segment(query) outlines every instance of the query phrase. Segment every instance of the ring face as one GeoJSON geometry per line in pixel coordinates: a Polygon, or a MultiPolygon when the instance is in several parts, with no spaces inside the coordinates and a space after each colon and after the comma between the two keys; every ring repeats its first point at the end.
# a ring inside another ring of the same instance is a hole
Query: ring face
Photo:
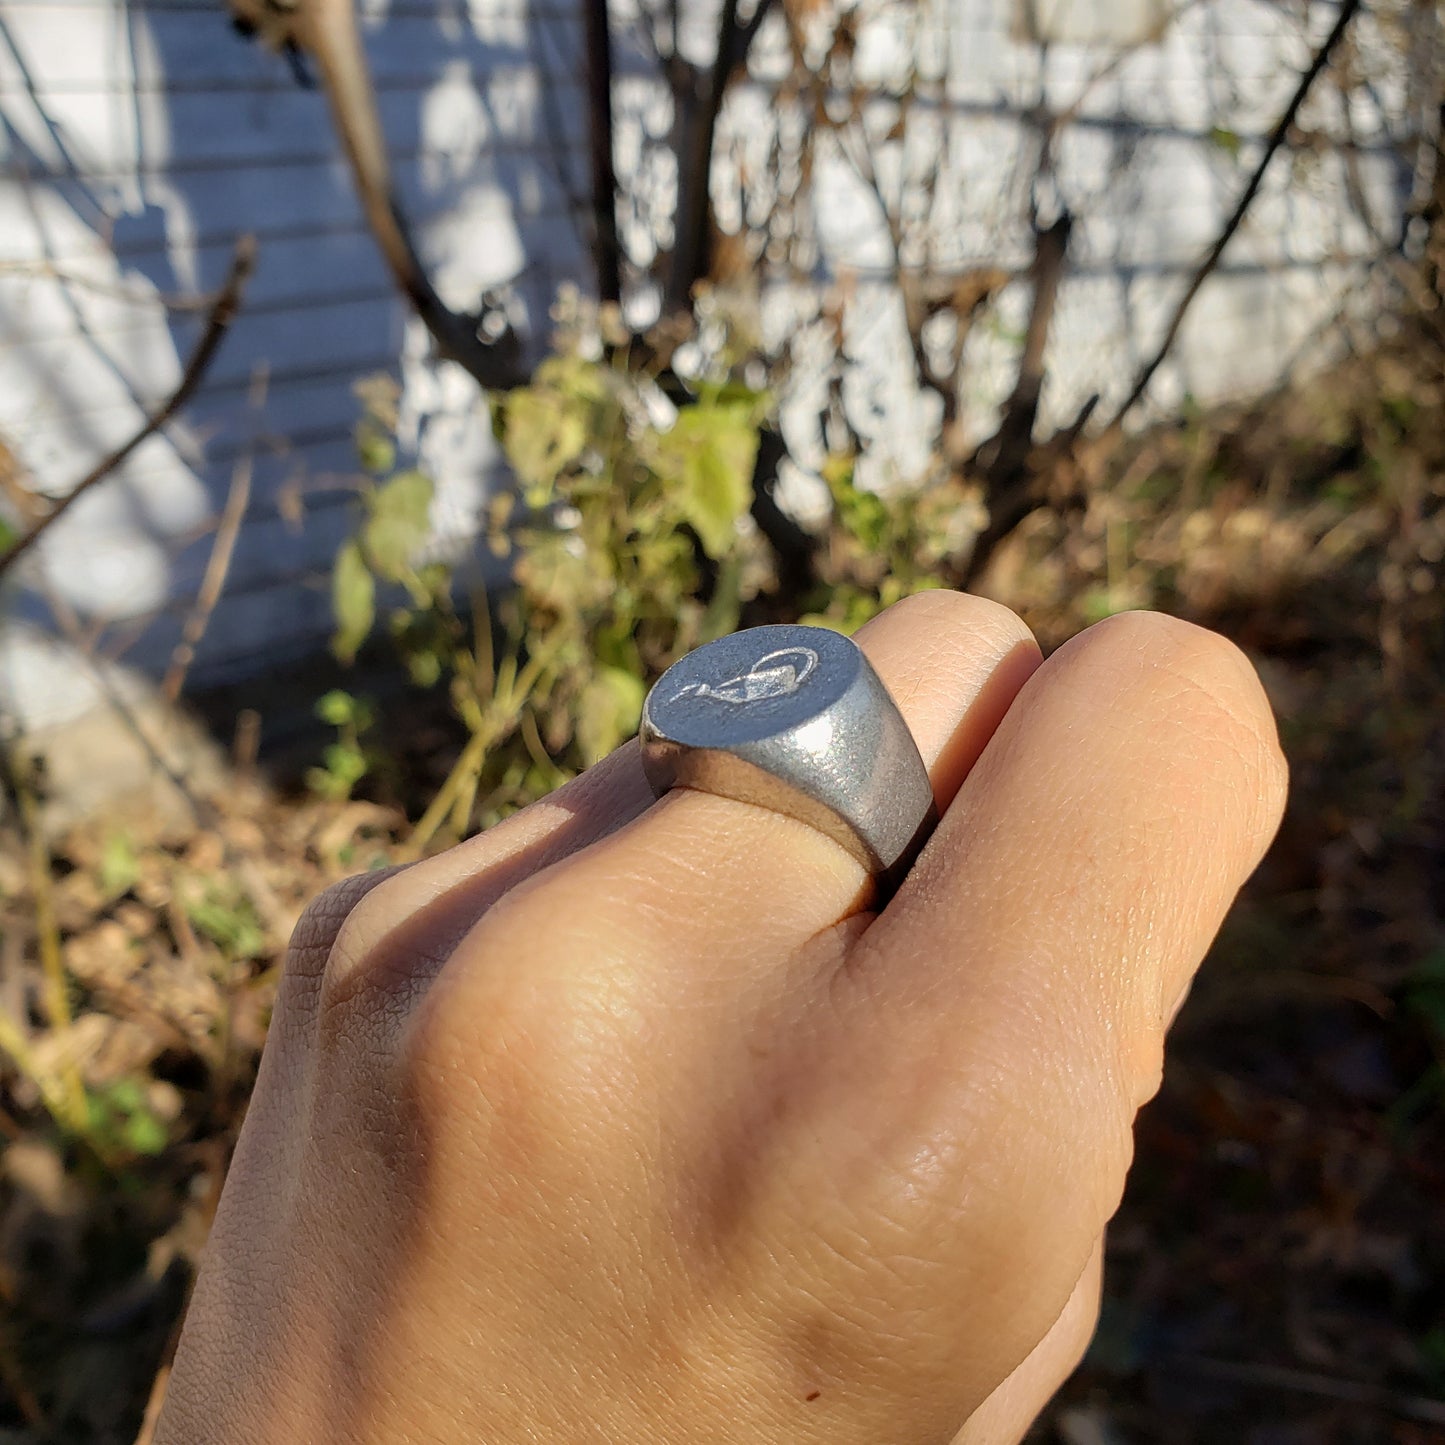
{"type": "Polygon", "coordinates": [[[731,746],[781,734],[818,716],[837,703],[856,679],[863,654],[850,640],[827,629],[777,626],[754,628],[719,639],[693,651],[671,667],[656,684],[646,702],[647,717],[659,733],[690,747],[731,746]]]}
{"type": "Polygon", "coordinates": [[[888,892],[900,880],[936,821],[930,781],[905,720],[856,643],[826,628],[770,626],[746,630],[702,646],[673,665],[654,686],[644,705],[641,733],[643,767],[657,796],[679,785],[721,794],[800,818],[850,848],[888,892]]]}

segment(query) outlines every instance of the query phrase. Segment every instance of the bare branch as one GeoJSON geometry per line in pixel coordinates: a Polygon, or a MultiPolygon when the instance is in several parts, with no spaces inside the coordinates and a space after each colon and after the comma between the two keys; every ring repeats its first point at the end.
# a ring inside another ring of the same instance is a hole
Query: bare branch
{"type": "Polygon", "coordinates": [[[707,273],[711,162],[717,122],[730,76],[746,63],[749,49],[770,7],[772,0],[760,0],[748,22],[738,22],[738,0],[723,0],[719,21],[717,48],[712,69],[705,81],[698,77],[690,114],[683,118],[679,163],[680,184],[675,226],[676,241],[671,259],[664,307],[673,312],[687,308],[693,285],[707,273]]]}
{"type": "Polygon", "coordinates": [[[1147,34],[1118,48],[1084,80],[1072,102],[1050,120],[1045,144],[1051,144],[1059,132],[1078,118],[1088,100],[1098,86],[1118,72],[1128,60],[1148,46],[1155,46],[1166,33],[1184,14],[1209,0],[1180,0],[1170,12],[1147,34]]]}
{"type": "Polygon", "coordinates": [[[196,600],[186,619],[180,640],[174,650],[161,686],[162,695],[173,705],[178,699],[197,648],[207,629],[211,616],[223,590],[239,532],[250,498],[253,464],[252,454],[248,451],[235,466],[225,506],[218,525],[215,539],[196,600]]]}
{"type": "Polygon", "coordinates": [[[617,186],[613,156],[613,119],[611,86],[613,69],[607,0],[584,0],[592,178],[592,206],[595,230],[594,257],[597,270],[599,300],[614,303],[620,300],[620,251],[617,224],[617,186]]]}
{"type": "Polygon", "coordinates": [[[1017,470],[1030,446],[1045,374],[1044,358],[1072,227],[1072,218],[1066,211],[1052,226],[1035,230],[1035,256],[1031,271],[1033,298],[1015,386],[1003,409],[1003,417],[991,445],[995,454],[988,468],[991,473],[1007,474],[1017,470]]]}
{"type": "Polygon", "coordinates": [[[464,316],[449,309],[436,292],[424,270],[396,201],[373,87],[352,0],[298,0],[293,35],[317,65],[335,126],[347,155],[357,193],[368,224],[397,283],[433,337],[441,354],[463,366],[485,389],[506,389],[524,381],[517,338],[509,331],[495,343],[483,339],[479,317],[464,316]]]}
{"type": "MultiPolygon", "coordinates": [[[[1051,227],[1035,230],[1035,256],[1031,271],[1033,299],[1016,381],[995,434],[979,448],[965,468],[977,466],[985,477],[989,523],[975,541],[964,574],[965,586],[979,575],[997,544],[1017,526],[1037,503],[1038,482],[1045,472],[1034,449],[1033,432],[1045,376],[1044,357],[1066,259],[1073,219],[1066,211],[1051,227]]],[[[1092,399],[1071,430],[1070,446],[1094,408],[1092,399]]]]}
{"type": "Polygon", "coordinates": [[[0,577],[26,554],[78,499],[113,472],[144,442],[161,431],[189,400],[205,376],[225,334],[238,312],[245,287],[255,265],[256,242],[249,234],[237,240],[228,277],[212,301],[203,334],[186,365],[179,384],[156,413],[150,414],[136,433],[119,448],[101,461],[66,494],[22,537],[0,557],[0,577]]]}
{"type": "Polygon", "coordinates": [[[1140,370],[1128,396],[1104,429],[1105,435],[1116,432],[1127,415],[1143,398],[1153,377],[1169,354],[1187,313],[1202,286],[1216,268],[1225,250],[1242,223],[1259,190],[1271,162],[1283,144],[1307,96],[1361,7],[1361,0],[1342,0],[1335,24],[1301,77],[1295,91],[1268,138],[1264,151],[1239,200],[1216,240],[1202,259],[1178,304],[1156,353],[1140,370]]]}

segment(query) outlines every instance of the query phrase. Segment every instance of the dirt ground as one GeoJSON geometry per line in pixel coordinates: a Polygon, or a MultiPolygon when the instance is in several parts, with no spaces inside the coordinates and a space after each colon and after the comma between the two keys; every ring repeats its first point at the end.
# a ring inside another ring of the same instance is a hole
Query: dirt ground
{"type": "MultiPolygon", "coordinates": [[[[1190,418],[1130,445],[1080,509],[1035,513],[995,558],[982,588],[1019,609],[1049,647],[1111,610],[1152,605],[1220,628],[1257,661],[1278,713],[1293,776],[1290,809],[1279,839],[1230,918],[1177,1027],[1162,1094],[1140,1119],[1137,1164],[1111,1239],[1102,1323],[1087,1362],[1038,1426],[1034,1439],[1078,1445],[1231,1441],[1243,1445],[1416,1445],[1445,1440],[1445,558],[1445,411],[1440,369],[1403,336],[1386,352],[1256,408],[1190,418]]],[[[15,1022],[0,1083],[0,1445],[108,1445],[142,1438],[253,1074],[286,933],[306,898],[330,881],[390,855],[405,825],[389,801],[323,802],[250,766],[231,767],[219,796],[200,810],[75,830],[38,852],[11,812],[0,827],[0,1013],[15,1022]]],[[[431,712],[410,720],[403,768],[413,798],[434,784],[460,740],[431,712]]]]}

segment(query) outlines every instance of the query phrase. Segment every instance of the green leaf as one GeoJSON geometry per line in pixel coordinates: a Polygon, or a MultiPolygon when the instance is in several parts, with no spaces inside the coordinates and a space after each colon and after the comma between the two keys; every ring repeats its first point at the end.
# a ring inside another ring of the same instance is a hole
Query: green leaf
{"type": "Polygon", "coordinates": [[[353,539],[343,544],[338,552],[332,575],[332,591],[333,611],[337,629],[332,641],[332,650],[340,661],[347,663],[354,661],[356,653],[371,631],[375,614],[375,581],[364,560],[358,542],[353,539]]]}
{"type": "Polygon", "coordinates": [[[131,1150],[140,1155],[157,1155],[164,1151],[169,1140],[164,1123],[153,1113],[146,1109],[141,1109],[129,1115],[122,1131],[122,1137],[131,1150]]]}
{"type": "Polygon", "coordinates": [[[12,548],[18,539],[19,534],[9,521],[0,515],[0,556],[2,556],[12,548]]]}
{"type": "Polygon", "coordinates": [[[413,683],[422,688],[431,688],[440,680],[442,669],[442,660],[436,652],[429,650],[424,650],[409,654],[406,658],[406,666],[413,683]]]}
{"type": "Polygon", "coordinates": [[[99,876],[103,892],[110,898],[117,898],[128,891],[140,878],[139,860],[133,845],[125,833],[117,831],[109,834],[104,841],[99,867],[99,876]]]}
{"type": "Polygon", "coordinates": [[[577,706],[576,736],[587,766],[597,762],[635,732],[639,722],[646,689],[640,678],[620,668],[602,667],[582,690],[577,706]]]}
{"type": "Polygon", "coordinates": [[[368,761],[364,751],[358,746],[345,742],[337,742],[327,746],[323,753],[326,771],[347,793],[368,772],[368,761]]]}
{"type": "Polygon", "coordinates": [[[605,366],[576,354],[567,354],[545,358],[539,365],[535,373],[536,385],[546,388],[568,399],[593,404],[601,403],[607,400],[611,389],[611,375],[605,366]]]}
{"type": "Polygon", "coordinates": [[[724,406],[693,406],[682,409],[673,428],[661,440],[662,470],[673,478],[680,512],[697,533],[706,554],[719,560],[733,547],[736,522],[750,502],[752,474],[758,445],[758,433],[747,406],[732,404],[724,406]]]}
{"type": "Polygon", "coordinates": [[[122,1079],[106,1087],[86,1090],[87,1125],[90,1136],[111,1150],[118,1145],[131,1155],[154,1155],[163,1152],[169,1141],[165,1122],[152,1111],[140,1082],[133,1079],[122,1079]]]}
{"type": "Polygon", "coordinates": [[[394,441],[374,424],[363,422],[356,429],[356,444],[359,461],[364,470],[376,476],[388,474],[396,465],[396,450],[394,441]]]}
{"type": "Polygon", "coordinates": [[[389,581],[400,582],[412,572],[414,558],[430,537],[430,511],[434,490],[431,480],[420,471],[408,471],[400,474],[378,488],[369,501],[369,518],[362,532],[363,551],[378,575],[389,581]]]}
{"type": "Polygon", "coordinates": [[[889,536],[891,519],[887,503],[877,494],[859,488],[853,484],[851,466],[825,468],[824,474],[832,495],[839,523],[847,533],[870,553],[883,549],[889,536]]]}
{"type": "Polygon", "coordinates": [[[1239,156],[1241,148],[1241,139],[1236,132],[1228,128],[1220,126],[1213,126],[1209,131],[1208,138],[1211,143],[1235,158],[1239,156]]]}
{"type": "Polygon", "coordinates": [[[1119,602],[1111,589],[1106,586],[1096,585],[1086,590],[1080,599],[1081,611],[1090,625],[1122,611],[1128,610],[1128,604],[1119,602]]]}
{"type": "Polygon", "coordinates": [[[332,726],[341,727],[353,722],[356,716],[356,699],[348,692],[338,689],[333,689],[324,694],[315,705],[315,712],[318,718],[332,726]]]}
{"type": "Polygon", "coordinates": [[[228,895],[223,889],[210,888],[202,897],[185,900],[185,911],[194,928],[213,942],[227,955],[234,958],[255,958],[265,951],[266,939],[254,906],[248,897],[237,894],[228,895]]]}
{"type": "Polygon", "coordinates": [[[588,441],[586,407],[542,386],[514,390],[506,401],[502,442],[508,460],[525,490],[529,505],[536,507],[546,505],[562,471],[580,457],[588,441]]]}
{"type": "Polygon", "coordinates": [[[516,564],[515,577],[529,605],[549,609],[565,616],[583,614],[601,606],[614,594],[615,574],[613,560],[604,553],[581,549],[572,536],[541,533],[528,547],[516,564]]]}

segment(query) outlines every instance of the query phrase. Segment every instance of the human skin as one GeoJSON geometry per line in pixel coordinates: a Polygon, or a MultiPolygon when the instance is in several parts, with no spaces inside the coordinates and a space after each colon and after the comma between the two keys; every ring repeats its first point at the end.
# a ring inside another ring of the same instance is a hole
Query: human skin
{"type": "Polygon", "coordinates": [[[1096,1320],[1102,1235],[1126,1181],[1135,1112],[1158,1087],[1165,1029],[1236,891],[1258,861],[1282,813],[1286,774],[1265,696],[1245,657],[1218,636],[1157,614],[1124,614],[1094,626],[1043,661],[1025,625],[997,603],[931,592],[897,604],[858,635],[919,741],[943,816],[935,837],[884,912],[871,912],[870,883],[848,851],[797,821],[736,801],[681,790],[652,801],[633,744],[500,826],[422,864],[347,881],[318,898],[297,929],[254,1095],[182,1336],[156,1445],[471,1445],[475,1442],[825,1442],[829,1445],[1000,1445],[1017,1440],[1081,1355],[1096,1320]]]}

